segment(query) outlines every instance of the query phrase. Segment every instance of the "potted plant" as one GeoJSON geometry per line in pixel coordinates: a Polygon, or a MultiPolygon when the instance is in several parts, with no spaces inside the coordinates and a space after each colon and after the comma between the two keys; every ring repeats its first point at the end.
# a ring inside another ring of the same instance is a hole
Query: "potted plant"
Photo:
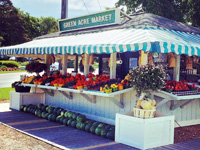
{"type": "Polygon", "coordinates": [[[137,104],[134,108],[134,115],[138,114],[139,115],[143,114],[143,115],[139,117],[143,118],[152,118],[155,114],[155,106],[156,104],[155,100],[151,100],[151,99],[147,97],[147,94],[157,91],[161,89],[165,86],[165,80],[167,76],[167,75],[162,65],[156,66],[148,64],[147,65],[139,66],[133,69],[131,69],[129,74],[130,76],[130,82],[131,86],[135,89],[139,98],[137,104]],[[148,114],[150,115],[146,116],[144,116],[148,114]],[[139,112],[142,111],[144,112],[139,112]]]}

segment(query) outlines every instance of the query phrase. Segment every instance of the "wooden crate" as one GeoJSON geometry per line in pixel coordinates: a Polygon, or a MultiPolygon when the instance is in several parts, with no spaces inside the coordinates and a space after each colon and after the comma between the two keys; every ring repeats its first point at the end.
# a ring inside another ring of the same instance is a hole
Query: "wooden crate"
{"type": "Polygon", "coordinates": [[[116,124],[115,133],[115,141],[118,142],[131,146],[141,149],[145,149],[157,147],[166,145],[175,143],[174,142],[174,121],[175,117],[173,116],[164,116],[157,114],[156,114],[155,118],[147,119],[138,118],[134,117],[133,116],[132,111],[131,113],[123,114],[116,114],[116,119],[115,126],[116,124]]]}

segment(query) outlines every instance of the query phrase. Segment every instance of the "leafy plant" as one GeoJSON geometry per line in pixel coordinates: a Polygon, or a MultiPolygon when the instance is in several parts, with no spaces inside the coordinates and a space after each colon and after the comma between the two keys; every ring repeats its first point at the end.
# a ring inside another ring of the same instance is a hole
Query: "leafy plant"
{"type": "Polygon", "coordinates": [[[24,69],[31,73],[34,72],[39,73],[46,70],[47,69],[47,65],[43,63],[41,63],[37,61],[34,61],[32,62],[27,65],[26,64],[26,69],[24,69]]]}
{"type": "Polygon", "coordinates": [[[139,66],[135,68],[130,70],[130,78],[131,86],[133,86],[137,92],[138,96],[142,93],[150,93],[148,92],[156,91],[160,89],[165,85],[165,81],[164,80],[166,79],[167,75],[163,67],[164,66],[158,65],[160,66],[156,66],[148,64],[147,65],[141,66],[139,66]]]}

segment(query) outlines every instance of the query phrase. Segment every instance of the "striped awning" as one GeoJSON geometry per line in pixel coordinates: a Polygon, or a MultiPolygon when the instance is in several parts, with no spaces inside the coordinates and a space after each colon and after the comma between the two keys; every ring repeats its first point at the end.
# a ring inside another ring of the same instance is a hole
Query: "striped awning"
{"type": "Polygon", "coordinates": [[[15,54],[64,54],[69,53],[67,54],[72,54],[77,53],[75,54],[89,53],[87,54],[96,53],[112,53],[117,52],[136,51],[143,50],[149,52],[167,53],[172,52],[178,54],[185,54],[190,56],[195,55],[200,56],[200,35],[189,33],[182,32],[155,27],[139,27],[135,28],[118,29],[106,31],[91,33],[74,35],[58,37],[54,38],[50,38],[35,40],[22,44],[8,47],[4,47],[0,48],[0,55],[15,54]]]}

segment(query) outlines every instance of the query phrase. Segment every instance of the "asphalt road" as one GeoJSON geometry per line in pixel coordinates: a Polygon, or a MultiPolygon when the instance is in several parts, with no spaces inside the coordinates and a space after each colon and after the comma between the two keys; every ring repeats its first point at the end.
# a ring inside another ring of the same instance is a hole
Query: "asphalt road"
{"type": "Polygon", "coordinates": [[[20,75],[25,75],[23,74],[32,75],[25,72],[20,72],[22,73],[10,73],[0,74],[0,88],[7,87],[11,87],[11,84],[16,81],[19,81],[20,79],[20,75]]]}

